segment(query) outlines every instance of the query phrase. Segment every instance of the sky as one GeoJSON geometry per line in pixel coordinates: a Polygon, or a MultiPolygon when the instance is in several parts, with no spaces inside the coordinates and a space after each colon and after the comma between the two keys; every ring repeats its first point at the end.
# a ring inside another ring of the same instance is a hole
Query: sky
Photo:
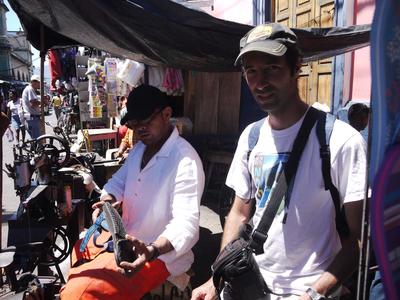
{"type": "MultiPolygon", "coordinates": [[[[3,1],[8,8],[9,10],[6,15],[7,25],[7,30],[10,31],[17,31],[23,28],[20,22],[18,17],[12,9],[8,2],[8,0],[3,1]]],[[[32,62],[35,67],[34,74],[39,74],[40,64],[40,56],[39,51],[32,46],[31,49],[33,53],[32,60],[32,62]]]]}

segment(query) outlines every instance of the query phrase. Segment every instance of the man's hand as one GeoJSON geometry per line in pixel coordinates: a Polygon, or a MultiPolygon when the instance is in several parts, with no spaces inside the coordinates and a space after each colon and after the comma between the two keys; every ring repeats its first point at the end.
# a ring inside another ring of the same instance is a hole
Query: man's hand
{"type": "Polygon", "coordinates": [[[122,156],[125,160],[128,156],[130,151],[129,147],[128,149],[126,149],[122,155],[122,156]]]}
{"type": "Polygon", "coordinates": [[[92,207],[93,211],[92,216],[92,222],[94,223],[100,214],[102,210],[102,206],[103,206],[105,202],[111,202],[113,207],[118,210],[121,206],[122,201],[116,201],[112,198],[107,198],[109,199],[100,200],[100,201],[93,204],[92,207]]]}
{"type": "Polygon", "coordinates": [[[209,279],[209,280],[202,285],[193,290],[191,300],[213,300],[217,299],[217,292],[212,280],[212,278],[209,279]]]}
{"type": "Polygon", "coordinates": [[[32,108],[37,109],[35,108],[40,108],[41,103],[40,100],[36,99],[32,100],[30,100],[30,104],[32,108]]]}
{"type": "Polygon", "coordinates": [[[114,153],[114,158],[117,158],[122,157],[123,153],[123,152],[118,151],[114,153]]]}
{"type": "Polygon", "coordinates": [[[137,259],[133,262],[129,262],[125,261],[121,262],[119,267],[123,268],[124,269],[119,269],[120,272],[127,275],[131,276],[138,272],[144,265],[145,263],[149,261],[153,254],[151,251],[151,247],[146,246],[146,244],[142,241],[132,236],[127,234],[125,237],[131,243],[136,255],[137,255],[137,259]],[[125,270],[129,270],[129,273],[125,272],[125,270]]]}
{"type": "MultiPolygon", "coordinates": [[[[239,231],[240,226],[248,222],[251,217],[252,206],[255,204],[251,201],[246,200],[236,196],[234,202],[226,220],[224,231],[221,244],[221,250],[231,241],[238,237],[239,231]]],[[[212,278],[193,291],[191,300],[212,300],[217,299],[217,292],[215,287],[212,278]]]]}

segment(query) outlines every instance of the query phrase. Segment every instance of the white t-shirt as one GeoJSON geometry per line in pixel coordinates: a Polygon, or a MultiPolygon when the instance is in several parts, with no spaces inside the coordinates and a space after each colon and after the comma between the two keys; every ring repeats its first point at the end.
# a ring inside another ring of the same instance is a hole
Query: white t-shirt
{"type": "Polygon", "coordinates": [[[32,107],[30,102],[34,100],[39,100],[39,99],[34,89],[31,85],[27,85],[23,91],[22,96],[22,104],[24,111],[27,115],[26,117],[28,118],[28,116],[33,115],[39,115],[41,114],[40,109],[40,107],[34,108],[32,107]]]}
{"type": "Polygon", "coordinates": [[[153,242],[160,236],[167,238],[173,246],[174,250],[160,256],[160,260],[164,261],[168,270],[172,276],[180,275],[189,269],[194,260],[194,256],[191,249],[197,242],[199,235],[199,217],[200,201],[204,187],[204,173],[201,161],[197,153],[187,141],[180,137],[176,128],[158,152],[153,156],[144,169],[140,170],[142,156],[146,146],[141,142],[135,144],[123,166],[116,172],[103,189],[103,193],[108,193],[123,201],[123,210],[122,219],[127,232],[147,243],[153,242]]]}
{"type": "Polygon", "coordinates": [[[11,100],[7,102],[7,108],[8,106],[11,112],[11,115],[19,115],[21,111],[21,99],[17,99],[15,102],[11,100]]]}
{"type": "MultiPolygon", "coordinates": [[[[262,274],[269,288],[275,293],[302,294],[327,268],[341,248],[340,240],[336,230],[334,205],[329,191],[325,191],[321,168],[320,147],[314,126],[311,132],[300,161],[287,211],[287,223],[283,224],[285,209],[281,208],[278,212],[268,233],[268,237],[264,247],[264,254],[256,256],[262,274]]],[[[268,117],[260,129],[259,139],[251,154],[249,160],[250,177],[247,167],[248,137],[251,125],[244,130],[239,140],[237,149],[225,183],[236,191],[237,196],[245,199],[256,198],[256,211],[253,218],[254,226],[257,226],[262,216],[278,174],[282,167],[282,162],[286,162],[296,136],[304,117],[295,124],[284,130],[274,130],[269,126],[268,117]]],[[[336,120],[330,141],[331,161],[331,174],[334,185],[338,188],[342,203],[361,200],[364,198],[366,163],[366,145],[361,135],[354,129],[346,123],[336,120]]]]}

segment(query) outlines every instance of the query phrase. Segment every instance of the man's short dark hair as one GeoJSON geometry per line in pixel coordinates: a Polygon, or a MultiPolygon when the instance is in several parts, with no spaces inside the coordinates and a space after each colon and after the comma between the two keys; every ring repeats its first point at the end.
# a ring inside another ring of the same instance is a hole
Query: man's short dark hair
{"type": "Polygon", "coordinates": [[[369,107],[366,104],[362,103],[354,103],[353,106],[352,104],[348,110],[348,119],[351,120],[357,116],[360,115],[368,116],[370,111],[369,107]]]}
{"type": "Polygon", "coordinates": [[[360,131],[365,129],[365,128],[368,124],[370,109],[366,104],[362,103],[356,103],[352,105],[351,105],[348,111],[348,118],[349,124],[357,130],[360,131]]]}
{"type": "Polygon", "coordinates": [[[302,54],[301,50],[297,47],[288,47],[286,52],[284,55],[292,74],[293,75],[296,73],[297,69],[297,65],[301,63],[302,59],[302,54]]]}

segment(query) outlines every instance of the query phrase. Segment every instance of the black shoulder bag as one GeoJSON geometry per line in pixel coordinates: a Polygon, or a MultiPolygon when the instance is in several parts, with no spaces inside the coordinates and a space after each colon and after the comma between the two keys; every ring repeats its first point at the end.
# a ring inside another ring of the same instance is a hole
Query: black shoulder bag
{"type": "Polygon", "coordinates": [[[258,226],[254,231],[250,224],[245,224],[241,229],[240,237],[227,244],[218,256],[212,266],[213,280],[215,286],[219,294],[223,291],[224,300],[265,299],[267,294],[270,292],[263,278],[253,254],[262,254],[268,231],[283,200],[288,201],[290,196],[290,189],[287,188],[293,184],[300,159],[311,130],[318,119],[318,111],[314,109],[309,108],[294,142],[292,150],[287,163],[278,178],[276,186],[273,190],[262,217],[258,226]]]}

